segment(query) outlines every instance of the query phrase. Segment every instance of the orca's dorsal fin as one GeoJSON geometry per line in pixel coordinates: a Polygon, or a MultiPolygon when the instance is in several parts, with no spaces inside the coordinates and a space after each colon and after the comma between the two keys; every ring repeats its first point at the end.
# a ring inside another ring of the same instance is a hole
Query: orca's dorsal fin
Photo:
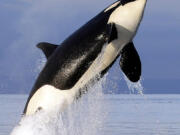
{"type": "Polygon", "coordinates": [[[58,45],[51,44],[46,42],[42,42],[38,44],[37,43],[37,47],[41,49],[44,53],[47,59],[51,56],[51,54],[55,51],[58,46],[58,45]]]}
{"type": "Polygon", "coordinates": [[[129,80],[133,82],[137,82],[140,78],[141,74],[141,63],[140,58],[135,48],[133,43],[131,43],[133,42],[129,43],[122,49],[121,54],[120,63],[119,63],[122,70],[129,80]]]}
{"type": "Polygon", "coordinates": [[[118,38],[117,32],[118,34],[117,29],[115,23],[109,23],[108,26],[107,30],[108,36],[108,43],[109,43],[114,40],[118,38]]]}

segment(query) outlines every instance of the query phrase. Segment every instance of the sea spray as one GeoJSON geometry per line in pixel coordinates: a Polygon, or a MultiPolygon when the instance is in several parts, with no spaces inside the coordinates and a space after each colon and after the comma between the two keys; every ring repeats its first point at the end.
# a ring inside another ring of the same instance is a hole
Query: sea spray
{"type": "Polygon", "coordinates": [[[38,73],[42,70],[45,65],[47,60],[44,55],[45,54],[40,54],[40,58],[38,59],[37,60],[35,64],[36,65],[36,69],[35,67],[32,72],[34,73],[38,73]]]}
{"type": "MultiPolygon", "coordinates": [[[[35,114],[30,116],[26,116],[22,117],[22,118],[20,122],[17,127],[16,126],[11,134],[12,135],[56,135],[58,132],[59,127],[59,123],[62,124],[61,119],[58,114],[57,111],[53,110],[55,111],[49,112],[40,111],[35,114]]],[[[63,129],[61,133],[64,133],[64,131],[63,129]]]]}
{"type": "Polygon", "coordinates": [[[67,108],[64,112],[60,112],[58,107],[53,110],[49,112],[46,112],[42,110],[39,111],[33,115],[25,116],[23,116],[21,120],[17,126],[14,129],[11,134],[12,135],[96,135],[100,133],[103,126],[106,115],[107,114],[103,112],[103,108],[105,105],[105,103],[103,99],[104,97],[102,90],[102,88],[106,78],[105,77],[99,81],[93,86],[88,86],[88,90],[86,94],[83,94],[80,98],[67,108]]]}
{"type": "Polygon", "coordinates": [[[131,82],[124,74],[124,78],[127,84],[128,88],[129,89],[131,94],[137,94],[144,95],[143,92],[143,87],[141,82],[142,80],[141,79],[137,82],[131,82]]]}

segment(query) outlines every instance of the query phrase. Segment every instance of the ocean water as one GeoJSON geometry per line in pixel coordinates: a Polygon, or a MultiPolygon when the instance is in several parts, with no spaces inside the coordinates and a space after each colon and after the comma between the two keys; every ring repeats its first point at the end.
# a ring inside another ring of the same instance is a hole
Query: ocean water
{"type": "Polygon", "coordinates": [[[176,135],[180,134],[180,95],[126,95],[122,94],[116,95],[101,94],[94,97],[92,93],[88,93],[79,101],[69,108],[63,114],[59,114],[55,117],[57,115],[41,113],[36,116],[30,117],[23,120],[18,124],[20,120],[22,111],[24,107],[27,95],[0,95],[0,135],[9,135],[12,131],[15,126],[19,131],[14,131],[13,135],[19,134],[20,135],[28,135],[32,134],[41,135],[41,134],[46,135],[46,134],[51,135],[61,134],[66,135],[133,135],[176,135]],[[30,131],[35,131],[31,133],[30,131]],[[53,117],[49,116],[53,115],[53,117]]]}

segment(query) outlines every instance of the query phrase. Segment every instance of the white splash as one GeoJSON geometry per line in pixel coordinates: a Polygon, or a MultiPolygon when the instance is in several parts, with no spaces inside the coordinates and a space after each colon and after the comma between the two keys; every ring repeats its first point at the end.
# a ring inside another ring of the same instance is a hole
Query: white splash
{"type": "Polygon", "coordinates": [[[88,87],[88,92],[85,94],[74,103],[70,106],[63,112],[59,113],[59,108],[54,108],[54,110],[50,112],[40,111],[34,114],[35,115],[25,116],[23,117],[20,122],[14,129],[11,134],[12,135],[96,135],[101,132],[106,115],[107,114],[103,112],[103,108],[105,103],[103,99],[103,97],[102,88],[106,78],[103,78],[103,79],[94,85],[93,87],[91,86],[88,87]]]}
{"type": "Polygon", "coordinates": [[[145,95],[143,93],[143,87],[141,82],[142,80],[141,79],[137,82],[136,83],[129,81],[129,80],[124,74],[124,78],[128,86],[128,90],[129,89],[131,94],[137,93],[141,95],[145,95]]]}

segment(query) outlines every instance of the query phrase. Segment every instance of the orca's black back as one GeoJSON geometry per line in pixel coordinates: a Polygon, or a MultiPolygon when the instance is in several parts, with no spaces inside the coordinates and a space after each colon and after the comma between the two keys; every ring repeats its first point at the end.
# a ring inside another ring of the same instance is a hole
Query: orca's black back
{"type": "Polygon", "coordinates": [[[79,29],[68,38],[59,46],[48,60],[44,68],[40,74],[34,87],[34,89],[37,89],[42,86],[46,84],[50,84],[59,89],[64,90],[72,88],[75,84],[90,66],[94,60],[95,60],[102,49],[104,44],[106,43],[108,38],[107,27],[107,23],[110,15],[114,9],[114,8],[106,12],[102,12],[79,29]]]}

